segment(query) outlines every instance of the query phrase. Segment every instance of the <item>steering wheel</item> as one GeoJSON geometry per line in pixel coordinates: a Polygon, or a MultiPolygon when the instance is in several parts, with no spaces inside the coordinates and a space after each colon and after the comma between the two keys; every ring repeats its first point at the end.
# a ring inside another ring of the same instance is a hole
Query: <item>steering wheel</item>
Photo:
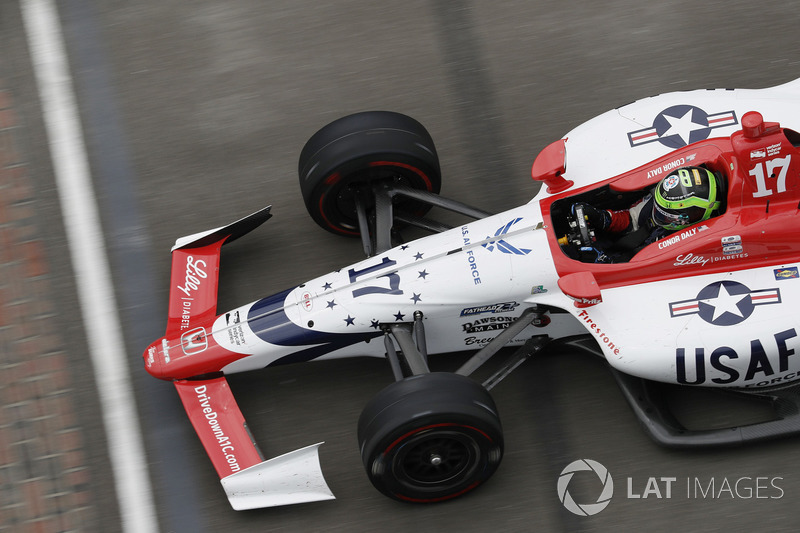
{"type": "Polygon", "coordinates": [[[577,204],[575,207],[575,212],[576,220],[575,220],[580,238],[580,242],[581,246],[592,246],[593,240],[584,212],[583,205],[577,204]]]}

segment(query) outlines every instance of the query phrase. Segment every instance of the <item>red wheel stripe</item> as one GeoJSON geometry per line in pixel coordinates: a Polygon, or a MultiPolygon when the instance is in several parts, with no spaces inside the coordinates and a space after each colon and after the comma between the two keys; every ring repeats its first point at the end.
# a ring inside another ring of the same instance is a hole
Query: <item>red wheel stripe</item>
{"type": "Polygon", "coordinates": [[[337,232],[347,235],[357,236],[360,234],[357,232],[346,230],[335,225],[328,220],[323,209],[323,204],[327,193],[323,193],[320,197],[318,207],[318,211],[327,226],[337,232]]]}
{"type": "Polygon", "coordinates": [[[412,435],[428,429],[440,427],[461,427],[473,430],[484,436],[489,442],[494,442],[488,434],[481,430],[472,426],[468,426],[455,423],[440,423],[418,428],[407,433],[397,439],[393,442],[384,450],[384,454],[388,453],[401,441],[412,435]]]}
{"type": "MultiPolygon", "coordinates": [[[[429,177],[422,171],[414,166],[403,163],[391,161],[377,161],[369,163],[369,166],[395,166],[409,170],[415,173],[424,181],[426,189],[431,193],[433,190],[433,186],[429,177]]],[[[358,236],[359,233],[341,228],[333,224],[326,216],[323,207],[326,192],[321,195],[319,202],[319,212],[324,221],[327,226],[337,232],[347,235],[358,236]]],[[[325,185],[333,185],[341,179],[340,173],[333,173],[324,180],[325,185]]]]}

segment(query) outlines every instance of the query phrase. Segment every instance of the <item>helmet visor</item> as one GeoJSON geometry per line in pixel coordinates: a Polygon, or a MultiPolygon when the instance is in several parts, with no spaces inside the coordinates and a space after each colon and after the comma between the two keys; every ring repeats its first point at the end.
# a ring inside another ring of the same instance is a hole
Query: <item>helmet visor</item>
{"type": "Polygon", "coordinates": [[[690,218],[686,212],[675,212],[662,208],[657,202],[653,202],[653,210],[652,217],[654,222],[659,226],[665,229],[672,230],[680,229],[691,224],[690,218]]]}

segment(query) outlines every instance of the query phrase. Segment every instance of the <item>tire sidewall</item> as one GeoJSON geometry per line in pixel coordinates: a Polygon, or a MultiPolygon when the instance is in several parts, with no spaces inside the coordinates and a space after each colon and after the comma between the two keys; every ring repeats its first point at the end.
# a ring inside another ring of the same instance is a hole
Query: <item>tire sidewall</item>
{"type": "Polygon", "coordinates": [[[397,175],[399,180],[411,188],[436,193],[440,192],[441,180],[438,157],[433,142],[425,128],[414,119],[398,113],[374,111],[347,116],[326,126],[309,139],[302,151],[298,165],[301,191],[307,210],[318,225],[334,233],[355,236],[359,235],[354,206],[348,199],[348,190],[353,184],[383,179],[386,170],[397,175]]]}
{"type": "Polygon", "coordinates": [[[485,389],[468,378],[446,373],[433,373],[413,377],[391,385],[376,395],[365,408],[359,421],[359,438],[364,466],[373,485],[384,494],[398,500],[419,503],[432,503],[457,497],[473,489],[491,477],[499,465],[503,452],[503,439],[502,428],[493,400],[485,389]],[[474,455],[474,463],[443,485],[406,483],[399,465],[410,447],[416,446],[424,439],[434,439],[442,436],[461,441],[474,455]]]}

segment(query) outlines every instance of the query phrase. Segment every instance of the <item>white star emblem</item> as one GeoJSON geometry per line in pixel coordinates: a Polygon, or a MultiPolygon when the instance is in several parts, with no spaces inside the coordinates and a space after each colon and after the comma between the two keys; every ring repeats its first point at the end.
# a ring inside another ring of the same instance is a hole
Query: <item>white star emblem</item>
{"type": "Polygon", "coordinates": [[[709,127],[705,124],[694,122],[692,118],[693,109],[689,109],[683,116],[677,118],[667,115],[663,115],[665,119],[669,122],[670,128],[661,135],[662,138],[673,135],[679,136],[685,144],[689,144],[689,139],[692,132],[701,129],[709,127]]]}
{"type": "Polygon", "coordinates": [[[744,319],[744,316],[737,305],[744,299],[749,297],[749,294],[730,294],[725,285],[721,285],[717,297],[701,300],[700,301],[714,308],[714,312],[711,321],[714,322],[721,316],[727,312],[744,319]]]}

